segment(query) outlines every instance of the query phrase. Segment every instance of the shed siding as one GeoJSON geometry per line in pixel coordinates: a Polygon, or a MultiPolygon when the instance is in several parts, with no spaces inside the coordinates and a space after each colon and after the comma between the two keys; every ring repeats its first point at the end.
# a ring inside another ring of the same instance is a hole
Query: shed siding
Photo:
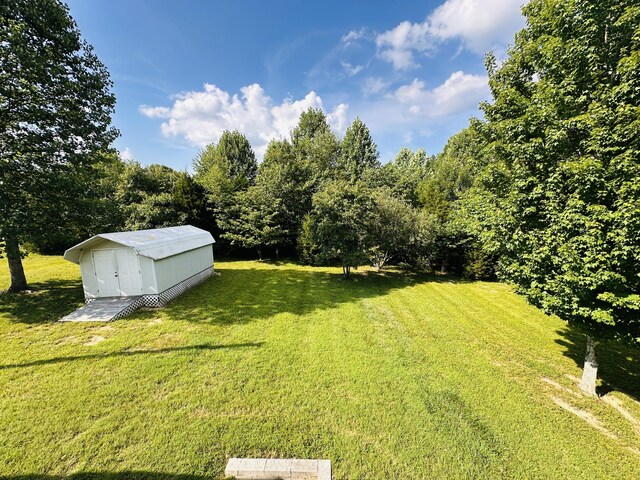
{"type": "Polygon", "coordinates": [[[155,269],[158,293],[162,292],[184,280],[196,274],[213,265],[213,251],[211,245],[207,245],[196,249],[159,260],[155,261],[155,269]]]}
{"type": "Polygon", "coordinates": [[[85,298],[96,298],[98,294],[97,288],[97,284],[90,250],[82,252],[80,259],[80,269],[82,277],[85,298]]]}
{"type": "Polygon", "coordinates": [[[141,271],[142,279],[142,290],[143,294],[155,294],[159,293],[156,282],[156,279],[154,269],[154,261],[147,257],[139,256],[140,267],[141,271]]]}

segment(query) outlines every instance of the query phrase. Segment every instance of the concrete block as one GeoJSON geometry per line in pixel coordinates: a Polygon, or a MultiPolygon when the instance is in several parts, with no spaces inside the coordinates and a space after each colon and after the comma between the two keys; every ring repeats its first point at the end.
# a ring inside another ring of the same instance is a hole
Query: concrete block
{"type": "Polygon", "coordinates": [[[229,459],[229,461],[225,470],[225,476],[233,476],[240,480],[252,480],[270,478],[265,476],[264,468],[266,464],[266,459],[235,458],[229,459]]]}
{"type": "Polygon", "coordinates": [[[317,478],[317,474],[318,464],[317,460],[299,459],[292,459],[290,473],[291,471],[291,480],[314,480],[317,478]]]}
{"type": "Polygon", "coordinates": [[[318,460],[317,480],[332,480],[331,464],[331,460],[318,460]]]}
{"type": "Polygon", "coordinates": [[[239,480],[331,480],[331,462],[327,460],[297,459],[262,459],[240,458],[230,458],[225,469],[225,475],[234,477],[239,480]]]}
{"type": "Polygon", "coordinates": [[[267,459],[264,470],[265,474],[270,474],[274,476],[269,478],[276,478],[286,480],[290,480],[291,476],[290,474],[291,468],[292,459],[267,459]]]}

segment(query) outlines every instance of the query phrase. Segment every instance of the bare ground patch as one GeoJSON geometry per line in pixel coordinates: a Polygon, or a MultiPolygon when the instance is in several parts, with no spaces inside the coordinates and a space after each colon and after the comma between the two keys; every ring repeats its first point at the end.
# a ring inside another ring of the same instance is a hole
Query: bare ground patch
{"type": "Polygon", "coordinates": [[[546,377],[542,377],[541,380],[546,383],[554,387],[559,390],[561,390],[572,395],[572,396],[579,397],[581,396],[579,392],[566,387],[555,381],[546,377]]]}
{"type": "Polygon", "coordinates": [[[575,415],[583,420],[593,427],[599,430],[611,438],[618,438],[614,434],[604,427],[600,421],[591,413],[573,406],[567,402],[554,396],[549,396],[555,404],[575,415]]]}
{"type": "Polygon", "coordinates": [[[640,421],[633,416],[630,412],[623,407],[622,401],[610,395],[606,395],[600,398],[606,403],[612,407],[617,411],[628,421],[633,425],[636,434],[640,435],[640,421]]]}
{"type": "Polygon", "coordinates": [[[93,335],[87,342],[83,343],[83,346],[94,346],[104,341],[105,339],[104,337],[97,335],[93,335]]]}

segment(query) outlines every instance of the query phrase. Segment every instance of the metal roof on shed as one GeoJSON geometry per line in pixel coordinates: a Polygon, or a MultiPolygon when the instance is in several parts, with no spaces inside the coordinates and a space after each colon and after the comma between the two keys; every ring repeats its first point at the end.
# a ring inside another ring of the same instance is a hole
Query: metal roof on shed
{"type": "Polygon", "coordinates": [[[103,240],[108,240],[129,247],[134,248],[139,255],[157,260],[215,243],[215,241],[209,232],[190,225],[135,231],[106,233],[97,235],[76,245],[65,251],[64,258],[75,263],[79,263],[80,256],[83,249],[89,248],[103,240]]]}

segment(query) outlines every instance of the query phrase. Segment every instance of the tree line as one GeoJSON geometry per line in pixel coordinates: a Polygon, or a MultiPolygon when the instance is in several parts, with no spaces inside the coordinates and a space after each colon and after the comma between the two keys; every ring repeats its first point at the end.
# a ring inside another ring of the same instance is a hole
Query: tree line
{"type": "Polygon", "coordinates": [[[347,277],[352,269],[369,263],[381,271],[391,263],[409,268],[462,274],[475,278],[490,278],[494,272],[488,261],[480,266],[474,243],[463,226],[454,222],[458,198],[471,184],[471,134],[465,131],[453,137],[441,155],[429,156],[422,150],[401,149],[394,160],[384,165],[380,163],[378,150],[365,123],[356,118],[340,140],[330,128],[325,114],[319,109],[310,109],[302,113],[289,139],[272,140],[267,146],[263,161],[259,163],[252,147],[243,133],[225,131],[217,142],[206,147],[194,159],[193,174],[157,164],[143,166],[135,161],[123,161],[115,153],[105,154],[95,165],[92,186],[94,196],[89,217],[31,240],[26,246],[41,253],[57,253],[91,234],[112,230],[135,230],[183,224],[192,224],[211,231],[218,242],[217,250],[224,255],[246,255],[253,250],[258,258],[288,256],[313,265],[339,263],[347,277]]]}
{"type": "Polygon", "coordinates": [[[634,340],[640,338],[640,11],[636,0],[532,0],[522,9],[527,23],[501,63],[490,53],[485,59],[493,101],[481,104],[483,119],[471,119],[469,127],[452,137],[439,155],[429,156],[422,150],[402,149],[394,160],[382,166],[377,148],[365,123],[356,118],[342,138],[336,138],[320,109],[304,111],[288,139],[272,140],[259,164],[248,141],[240,132],[225,132],[216,144],[209,145],[195,158],[193,175],[158,165],[146,166],[122,161],[109,149],[118,132],[109,125],[115,104],[108,72],[82,38],[65,5],[56,0],[18,0],[0,5],[0,232],[11,275],[11,291],[28,288],[21,263],[21,245],[50,252],[104,230],[135,229],[190,223],[211,230],[225,249],[254,249],[258,256],[294,255],[307,264],[339,263],[347,277],[352,268],[369,263],[382,270],[389,264],[511,282],[537,307],[590,329],[583,389],[595,393],[595,339],[604,333],[634,340]]]}

